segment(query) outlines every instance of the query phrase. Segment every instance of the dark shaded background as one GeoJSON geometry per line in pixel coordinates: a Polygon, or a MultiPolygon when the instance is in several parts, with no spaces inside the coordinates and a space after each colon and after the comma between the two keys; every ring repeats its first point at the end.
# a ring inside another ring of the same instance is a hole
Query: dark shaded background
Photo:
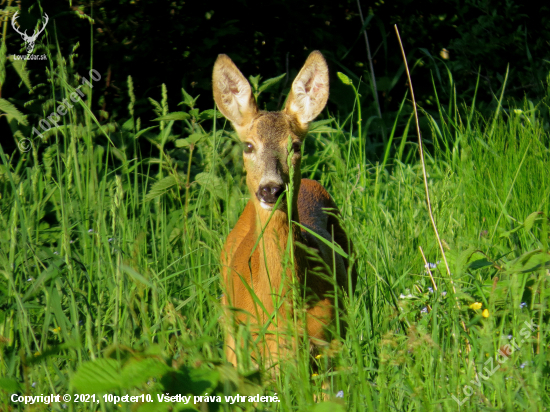
{"type": "MultiPolygon", "coordinates": [[[[312,50],[321,50],[329,62],[331,70],[331,96],[328,108],[334,115],[346,116],[352,110],[353,96],[350,88],[342,85],[335,75],[338,70],[346,73],[357,84],[360,78],[364,82],[361,88],[364,120],[376,115],[364,38],[359,34],[362,26],[357,1],[254,1],[244,0],[228,2],[145,0],[123,1],[101,0],[94,2],[69,1],[43,2],[22,1],[0,6],[11,15],[16,6],[20,11],[19,23],[30,32],[44,11],[50,16],[46,36],[40,36],[34,54],[43,54],[48,46],[55,59],[57,46],[67,60],[76,44],[75,71],[85,75],[90,66],[102,73],[102,80],[96,86],[94,107],[105,111],[100,120],[106,122],[128,117],[127,77],[132,75],[137,95],[136,115],[145,119],[155,117],[147,98],[161,99],[161,83],[167,86],[171,112],[177,110],[182,87],[193,96],[199,95],[198,106],[202,109],[213,108],[210,80],[213,63],[220,52],[228,54],[246,76],[260,74],[266,79],[287,72],[288,76],[275,88],[261,96],[261,106],[275,111],[281,104],[294,76],[312,50]]],[[[514,99],[540,99],[545,93],[550,57],[550,7],[532,2],[494,0],[476,1],[441,0],[368,2],[361,0],[363,15],[370,20],[367,27],[382,112],[386,122],[390,122],[406,90],[402,61],[393,26],[398,23],[413,72],[413,80],[419,104],[427,110],[436,110],[433,82],[437,85],[440,100],[447,99],[451,75],[459,98],[471,101],[479,70],[480,82],[476,106],[483,111],[491,108],[502,85],[507,64],[510,64],[506,96],[514,99]],[[450,59],[443,60],[439,54],[444,47],[449,53],[450,59]]],[[[53,62],[28,61],[33,86],[38,85],[31,95],[8,62],[5,84],[0,85],[1,97],[8,99],[27,115],[31,125],[42,117],[40,98],[46,98],[50,89],[45,69],[53,62]],[[24,106],[32,98],[35,104],[24,106]]],[[[20,53],[24,43],[9,23],[6,34],[8,54],[20,53]]],[[[4,119],[0,119],[1,144],[13,145],[12,132],[4,119]]]]}

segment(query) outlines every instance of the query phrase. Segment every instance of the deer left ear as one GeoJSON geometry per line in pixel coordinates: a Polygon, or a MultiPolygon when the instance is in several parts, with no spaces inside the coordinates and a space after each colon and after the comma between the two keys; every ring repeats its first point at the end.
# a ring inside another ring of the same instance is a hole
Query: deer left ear
{"type": "Polygon", "coordinates": [[[294,81],[285,107],[284,112],[295,117],[304,129],[307,129],[309,123],[317,117],[324,108],[328,99],[329,91],[329,86],[328,67],[322,54],[318,51],[313,51],[309,56],[300,72],[294,81]]]}

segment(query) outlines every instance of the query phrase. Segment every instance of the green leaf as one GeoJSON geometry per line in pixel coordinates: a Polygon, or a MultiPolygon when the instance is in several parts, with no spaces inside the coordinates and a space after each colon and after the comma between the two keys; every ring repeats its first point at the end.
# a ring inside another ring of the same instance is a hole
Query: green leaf
{"type": "Polygon", "coordinates": [[[445,255],[451,271],[457,276],[461,276],[466,268],[469,260],[472,255],[475,251],[475,247],[470,247],[465,250],[461,251],[454,249],[446,252],[445,255]]]}
{"type": "Polygon", "coordinates": [[[251,84],[252,85],[254,90],[257,91],[259,87],[259,82],[261,78],[261,76],[259,75],[255,76],[249,76],[249,80],[251,84]]]}
{"type": "Polygon", "coordinates": [[[15,393],[17,393],[20,389],[20,385],[18,381],[14,379],[8,378],[0,378],[0,389],[10,394],[15,393]]]}
{"type": "Polygon", "coordinates": [[[220,377],[220,373],[216,370],[211,369],[204,367],[196,369],[190,370],[189,375],[191,381],[191,385],[187,390],[195,395],[200,395],[207,391],[216,387],[218,383],[220,377]]]}
{"type": "Polygon", "coordinates": [[[190,107],[190,108],[194,108],[196,101],[199,97],[200,96],[198,96],[194,98],[191,96],[182,88],[182,93],[184,97],[184,101],[181,103],[179,104],[184,104],[190,107]]]}
{"type": "Polygon", "coordinates": [[[292,222],[309,233],[314,236],[328,246],[337,253],[345,258],[349,257],[347,253],[343,250],[339,244],[331,242],[308,228],[299,223],[295,222],[292,222]]]}
{"type": "Polygon", "coordinates": [[[171,113],[166,114],[168,115],[163,116],[153,119],[155,121],[170,121],[185,120],[190,118],[190,114],[183,112],[173,112],[171,113]]]}
{"type": "Polygon", "coordinates": [[[139,386],[147,382],[150,377],[159,377],[173,370],[164,362],[157,358],[145,358],[141,359],[133,358],[128,361],[124,366],[121,373],[121,379],[127,389],[135,386],[139,386]]]}
{"type": "Polygon", "coordinates": [[[170,175],[154,183],[151,188],[148,194],[145,196],[144,201],[149,201],[155,198],[164,194],[171,188],[177,185],[177,181],[174,176],[170,175]]]}
{"type": "Polygon", "coordinates": [[[506,272],[510,274],[517,273],[527,273],[550,267],[550,255],[546,252],[540,249],[536,249],[525,253],[514,260],[510,262],[506,265],[506,272]]]}
{"type": "Polygon", "coordinates": [[[526,218],[524,222],[524,226],[526,231],[529,232],[533,226],[534,223],[539,216],[542,215],[542,212],[533,212],[526,218]]]}
{"type": "Polygon", "coordinates": [[[32,90],[32,87],[29,76],[29,73],[26,68],[27,61],[25,60],[12,60],[10,57],[10,61],[11,61],[13,66],[21,79],[30,91],[31,88],[32,90]]]}
{"type": "Polygon", "coordinates": [[[0,111],[4,112],[8,115],[8,119],[13,118],[15,118],[18,122],[18,123],[22,124],[26,126],[28,123],[26,117],[11,103],[7,100],[2,98],[0,98],[0,111]]]}
{"type": "Polygon", "coordinates": [[[161,145],[164,146],[166,142],[173,139],[173,136],[170,135],[171,131],[172,128],[175,121],[171,120],[165,128],[166,129],[162,130],[159,134],[159,136],[161,143],[161,145]]]}
{"type": "Polygon", "coordinates": [[[225,185],[223,180],[211,173],[207,172],[203,172],[195,175],[195,180],[199,185],[203,186],[213,194],[222,199],[223,198],[224,189],[225,185]]]}
{"type": "Polygon", "coordinates": [[[44,283],[61,275],[61,271],[58,266],[54,264],[54,265],[49,266],[44,270],[41,273],[38,277],[33,283],[32,285],[27,291],[22,299],[23,303],[24,302],[34,295],[42,286],[44,283]]]}
{"type": "Polygon", "coordinates": [[[334,119],[327,119],[323,120],[317,121],[311,124],[308,132],[311,133],[331,133],[338,132],[338,130],[327,126],[327,124],[332,123],[334,119]]]}
{"type": "Polygon", "coordinates": [[[134,120],[133,118],[129,118],[128,120],[123,123],[121,127],[123,129],[121,130],[131,131],[133,130],[134,124],[134,120]]]}
{"type": "Polygon", "coordinates": [[[160,126],[153,126],[145,129],[140,130],[134,137],[135,140],[137,140],[140,136],[146,132],[158,127],[160,126]]]}
{"type": "Polygon", "coordinates": [[[280,80],[286,76],[286,73],[283,73],[283,74],[276,77],[265,80],[259,88],[258,90],[259,92],[258,94],[264,91],[278,83],[280,80]]]}
{"type": "Polygon", "coordinates": [[[176,147],[187,147],[191,145],[191,144],[195,144],[203,138],[207,136],[207,135],[200,133],[195,133],[184,139],[177,139],[175,142],[176,147]]]}
{"type": "Polygon", "coordinates": [[[485,258],[482,258],[469,263],[468,268],[474,270],[493,265],[493,262],[490,261],[485,258]]]}
{"type": "Polygon", "coordinates": [[[142,275],[129,266],[125,265],[121,265],[120,267],[122,271],[126,273],[128,275],[133,279],[151,288],[154,286],[142,275]]]}
{"type": "Polygon", "coordinates": [[[223,118],[223,114],[219,111],[211,109],[207,109],[207,110],[202,111],[199,116],[200,118],[205,120],[214,118],[214,115],[216,115],[216,118],[223,118]]]}
{"type": "Polygon", "coordinates": [[[124,385],[121,375],[119,372],[120,366],[119,362],[113,359],[98,359],[94,361],[84,362],[72,377],[71,382],[78,392],[89,394],[114,391],[123,387],[124,385]]]}
{"type": "Polygon", "coordinates": [[[353,84],[349,77],[344,74],[340,72],[337,72],[337,75],[340,80],[346,85],[353,85],[353,84]]]}

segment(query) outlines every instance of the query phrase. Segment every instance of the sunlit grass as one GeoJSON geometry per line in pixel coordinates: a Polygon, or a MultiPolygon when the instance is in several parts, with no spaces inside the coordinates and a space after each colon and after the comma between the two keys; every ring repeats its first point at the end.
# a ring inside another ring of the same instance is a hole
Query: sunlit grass
{"type": "MultiPolygon", "coordinates": [[[[354,244],[359,281],[354,295],[346,297],[340,309],[348,325],[347,334],[332,347],[333,360],[320,356],[313,377],[308,354],[300,350],[293,361],[282,364],[278,376],[255,374],[253,365],[243,365],[239,374],[224,363],[220,299],[219,252],[247,199],[239,147],[232,131],[219,120],[215,124],[213,111],[198,112],[191,97],[183,93],[183,112],[169,111],[165,88],[162,97],[150,107],[161,120],[143,125],[130,108],[128,118],[114,119],[100,131],[90,112],[78,105],[62,120],[63,125],[34,140],[28,153],[2,153],[0,172],[0,398],[3,404],[18,408],[10,400],[11,393],[32,394],[93,392],[136,395],[165,393],[187,395],[277,394],[280,402],[258,405],[259,410],[312,410],[316,402],[332,400],[331,410],[367,411],[460,410],[515,410],[544,411],[549,403],[548,358],[548,201],[550,193],[549,135],[530,106],[499,113],[495,121],[457,110],[431,123],[433,133],[424,137],[432,142],[427,164],[432,205],[452,275],[452,283],[444,269],[428,216],[414,136],[392,136],[395,146],[388,148],[384,167],[373,161],[361,161],[368,148],[348,126],[357,120],[316,124],[304,148],[303,176],[318,179],[330,192],[343,213],[343,223],[354,244]],[[434,281],[430,279],[419,248],[423,247],[434,281]]],[[[105,403],[102,398],[100,404],[66,404],[74,410],[131,410],[136,405],[105,403]]],[[[60,96],[67,96],[78,81],[71,85],[51,82],[60,96]]],[[[405,105],[398,124],[405,125],[411,108],[405,105]]],[[[158,410],[169,405],[145,404],[140,407],[158,410]]],[[[241,408],[254,411],[255,403],[240,403],[241,408]]],[[[237,410],[222,402],[218,410],[237,410]]],[[[128,101],[135,101],[129,80],[128,101]]]]}

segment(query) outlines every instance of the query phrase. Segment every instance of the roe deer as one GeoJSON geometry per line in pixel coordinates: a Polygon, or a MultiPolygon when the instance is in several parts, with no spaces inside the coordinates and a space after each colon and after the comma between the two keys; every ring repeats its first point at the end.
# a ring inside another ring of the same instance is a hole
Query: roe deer
{"type": "MultiPolygon", "coordinates": [[[[299,223],[330,242],[335,241],[347,255],[352,248],[337,218],[338,209],[328,193],[318,182],[300,177],[301,147],[310,123],[325,107],[329,92],[328,67],[320,51],[313,51],[294,81],[284,110],[275,113],[259,110],[248,82],[228,56],[218,55],[213,72],[213,88],[214,98],[220,111],[232,124],[244,146],[243,154],[247,184],[251,197],[238,221],[226,240],[221,257],[224,296],[222,300],[229,332],[226,338],[226,354],[229,362],[237,365],[237,346],[234,329],[229,325],[242,323],[251,326],[255,337],[263,329],[266,334],[260,356],[272,356],[268,364],[278,360],[297,343],[284,334],[282,324],[305,311],[305,322],[299,322],[296,336],[308,335],[311,351],[317,351],[319,347],[328,345],[327,326],[334,326],[335,317],[334,298],[337,289],[343,288],[348,293],[348,261],[330,247],[294,223],[289,226],[288,209],[292,212],[291,220],[299,223]],[[290,292],[293,282],[301,288],[300,296],[305,297],[304,307],[294,307],[290,292]],[[290,183],[292,167],[293,171],[293,198],[283,197],[275,211],[276,202],[290,183]],[[293,262],[283,265],[287,256],[293,256],[293,262]],[[291,247],[287,244],[291,235],[291,247]]],[[[349,275],[352,290],[356,282],[356,273],[352,270],[349,275]]]]}

